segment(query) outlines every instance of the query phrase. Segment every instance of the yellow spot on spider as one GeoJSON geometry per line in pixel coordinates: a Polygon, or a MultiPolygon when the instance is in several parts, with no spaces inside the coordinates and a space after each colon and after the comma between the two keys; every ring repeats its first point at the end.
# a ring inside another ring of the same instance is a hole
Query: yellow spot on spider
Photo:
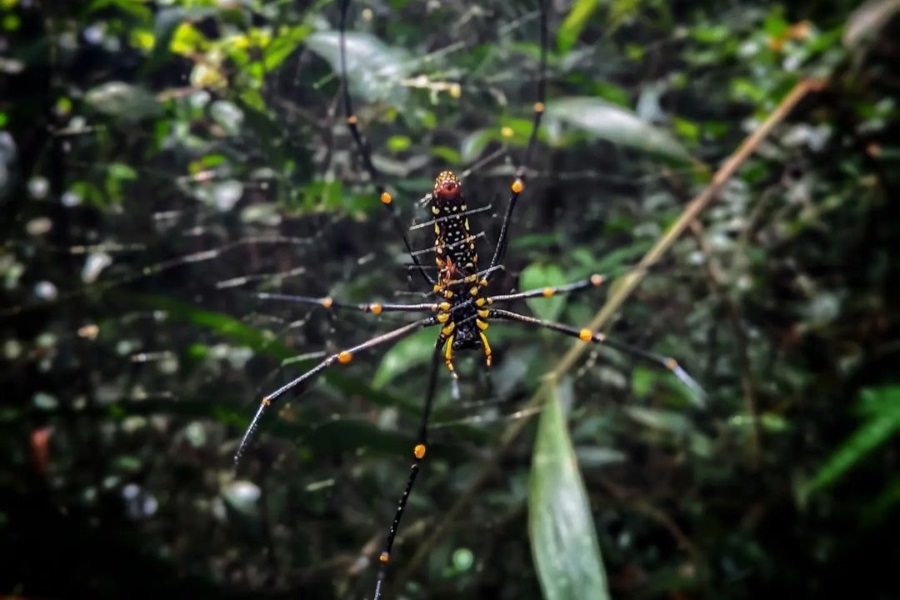
{"type": "Polygon", "coordinates": [[[486,331],[489,327],[489,323],[486,322],[479,319],[476,319],[476,326],[482,331],[486,331]]]}
{"type": "MultiPolygon", "coordinates": [[[[450,334],[447,338],[445,353],[445,362],[450,372],[453,373],[454,369],[452,362],[453,351],[452,347],[453,347],[454,336],[450,334]]],[[[442,336],[444,333],[442,330],[442,336]]]]}
{"type": "Polygon", "coordinates": [[[510,138],[514,136],[514,132],[512,128],[508,126],[505,126],[501,128],[501,136],[506,138],[510,138]]]}
{"type": "Polygon", "coordinates": [[[382,552],[379,557],[379,562],[387,564],[390,560],[390,556],[388,552],[382,552]]]}
{"type": "Polygon", "coordinates": [[[524,189],[524,182],[520,179],[516,179],[511,186],[511,191],[516,194],[520,194],[524,189]]]}
{"type": "Polygon", "coordinates": [[[487,308],[482,310],[478,310],[477,313],[479,317],[486,319],[489,317],[490,312],[487,308]]]}
{"type": "Polygon", "coordinates": [[[472,286],[474,287],[470,288],[470,294],[473,296],[477,296],[479,292],[479,290],[477,286],[472,286]]]}
{"type": "Polygon", "coordinates": [[[460,84],[455,83],[450,86],[449,90],[449,94],[452,98],[456,99],[460,98],[462,92],[460,84]]]}
{"type": "Polygon", "coordinates": [[[485,298],[478,298],[475,302],[476,306],[479,307],[483,306],[485,304],[486,300],[485,298]]]}
{"type": "Polygon", "coordinates": [[[438,306],[440,310],[444,311],[448,311],[452,308],[451,307],[450,303],[446,302],[441,302],[438,306]]]}
{"type": "Polygon", "coordinates": [[[436,293],[441,291],[442,287],[440,284],[435,284],[433,287],[433,292],[435,292],[436,293]]]}
{"type": "Polygon", "coordinates": [[[391,204],[392,200],[392,198],[391,194],[387,192],[383,192],[380,197],[381,202],[386,205],[387,205],[391,204]]]}
{"type": "Polygon", "coordinates": [[[442,313],[436,316],[436,318],[439,323],[445,323],[449,320],[450,314],[448,313],[442,313]]]}
{"type": "Polygon", "coordinates": [[[552,297],[555,293],[555,292],[554,288],[550,287],[545,287],[542,291],[542,295],[547,298],[548,298],[552,297]]]}
{"type": "Polygon", "coordinates": [[[544,112],[545,110],[545,104],[541,102],[536,102],[534,105],[534,111],[539,114],[544,112]]]}
{"type": "Polygon", "coordinates": [[[440,228],[438,224],[435,224],[434,227],[434,231],[435,235],[440,235],[440,228]]]}
{"type": "Polygon", "coordinates": [[[348,125],[352,126],[357,125],[358,121],[357,117],[354,115],[349,115],[346,120],[348,125]]]}
{"type": "Polygon", "coordinates": [[[369,308],[370,312],[376,315],[381,314],[383,310],[383,308],[382,304],[378,303],[374,303],[370,305],[369,304],[369,308]]]}
{"type": "Polygon", "coordinates": [[[334,300],[330,297],[326,297],[321,300],[321,304],[324,308],[329,309],[331,309],[333,305],[334,300]]]}
{"type": "Polygon", "coordinates": [[[455,322],[451,322],[441,330],[441,335],[445,337],[450,337],[453,332],[455,329],[455,322]]]}
{"type": "Polygon", "coordinates": [[[490,367],[492,363],[492,352],[487,336],[482,332],[479,333],[484,351],[486,362],[486,366],[490,367]]]}
{"type": "Polygon", "coordinates": [[[590,278],[590,280],[591,284],[595,286],[599,286],[604,282],[605,278],[601,275],[597,274],[593,274],[590,278]]]}
{"type": "Polygon", "coordinates": [[[266,397],[262,399],[262,405],[267,407],[271,405],[271,399],[268,397],[266,397]]]}
{"type": "Polygon", "coordinates": [[[337,360],[342,364],[347,364],[351,362],[353,358],[353,354],[347,351],[343,351],[338,354],[337,360]]]}
{"type": "Polygon", "coordinates": [[[439,215],[440,213],[440,209],[436,206],[432,206],[432,213],[435,215],[439,215]]]}
{"type": "Polygon", "coordinates": [[[486,278],[482,278],[479,282],[479,284],[480,286],[485,287],[488,285],[488,281],[486,278]]]}
{"type": "Polygon", "coordinates": [[[588,329],[582,329],[579,333],[579,339],[585,342],[590,342],[593,338],[593,333],[588,329]]]}
{"type": "Polygon", "coordinates": [[[414,449],[414,455],[416,458],[421,460],[426,454],[426,446],[423,444],[417,444],[414,449]]]}

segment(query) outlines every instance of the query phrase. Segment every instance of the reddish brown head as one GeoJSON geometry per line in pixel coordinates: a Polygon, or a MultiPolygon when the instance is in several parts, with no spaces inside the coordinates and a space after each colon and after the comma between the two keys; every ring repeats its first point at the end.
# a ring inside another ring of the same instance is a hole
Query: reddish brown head
{"type": "Polygon", "coordinates": [[[454,200],[461,196],[461,183],[457,176],[452,171],[443,171],[436,177],[433,193],[434,197],[445,201],[454,200]]]}

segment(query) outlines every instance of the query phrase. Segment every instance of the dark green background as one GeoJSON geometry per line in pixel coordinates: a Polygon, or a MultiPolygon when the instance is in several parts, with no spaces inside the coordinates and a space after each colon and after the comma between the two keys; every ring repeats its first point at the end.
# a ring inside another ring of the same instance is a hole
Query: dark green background
{"type": "MultiPolygon", "coordinates": [[[[432,337],[420,336],[329,373],[314,390],[269,420],[235,475],[231,455],[260,397],[311,362],[276,368],[295,353],[334,351],[398,324],[397,317],[334,313],[255,298],[260,290],[353,300],[419,301],[420,282],[405,271],[402,248],[357,160],[340,111],[334,2],[63,2],[0,1],[0,274],[0,456],[0,593],[29,597],[371,597],[376,557],[406,476],[432,337]]],[[[742,3],[578,0],[551,3],[547,119],[514,227],[506,272],[492,292],[570,281],[598,272],[617,277],[635,265],[736,147],[804,77],[828,80],[827,90],[807,97],[764,143],[626,303],[607,332],[628,343],[677,358],[709,393],[703,404],[665,373],[603,349],[565,373],[561,396],[586,495],[587,533],[595,530],[612,598],[756,598],[779,591],[791,597],[896,598],[898,510],[898,282],[896,21],[893,2],[742,3]]],[[[465,181],[470,206],[492,206],[472,224],[492,249],[512,172],[528,134],[539,53],[536,5],[494,0],[486,3],[355,2],[349,76],[360,119],[406,222],[426,218],[418,203],[441,168],[460,170],[494,151],[505,151],[465,181]]],[[[486,374],[479,356],[459,359],[461,399],[455,400],[442,370],[429,455],[398,538],[388,595],[393,598],[533,598],[553,584],[539,579],[529,535],[529,491],[552,485],[531,469],[536,418],[498,460],[503,431],[531,415],[517,415],[571,341],[549,333],[496,324],[490,331],[497,364],[486,374]],[[444,523],[448,531],[411,573],[402,573],[429,533],[444,523]],[[443,517],[460,498],[468,501],[454,522],[443,517]],[[490,476],[475,494],[471,485],[482,471],[490,476]]],[[[521,311],[581,326],[603,305],[605,290],[521,307],[521,311]]],[[[417,247],[428,247],[427,229],[412,232],[417,247]]]]}

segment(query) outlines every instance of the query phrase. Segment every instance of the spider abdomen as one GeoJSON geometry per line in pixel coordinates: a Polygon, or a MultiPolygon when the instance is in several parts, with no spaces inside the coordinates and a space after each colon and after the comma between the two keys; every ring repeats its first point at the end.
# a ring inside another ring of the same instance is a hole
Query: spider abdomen
{"type": "Polygon", "coordinates": [[[471,234],[468,216],[468,208],[462,193],[461,183],[456,175],[449,171],[443,171],[436,177],[432,198],[432,213],[434,217],[435,249],[437,266],[440,272],[449,269],[455,274],[449,280],[457,279],[457,274],[462,277],[476,275],[478,259],[475,244],[475,236],[471,234]]]}

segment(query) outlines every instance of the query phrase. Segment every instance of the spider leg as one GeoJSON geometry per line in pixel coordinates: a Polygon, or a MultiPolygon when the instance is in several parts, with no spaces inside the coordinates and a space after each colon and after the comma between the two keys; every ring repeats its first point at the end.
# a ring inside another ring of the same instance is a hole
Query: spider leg
{"type": "Polygon", "coordinates": [[[580,329],[563,324],[547,321],[501,309],[492,309],[488,312],[490,317],[502,320],[513,321],[556,331],[569,336],[578,338],[582,341],[605,345],[624,353],[657,365],[671,372],[693,393],[700,398],[705,398],[706,394],[702,388],[673,358],[660,355],[637,348],[611,338],[600,332],[593,332],[588,329],[580,329]]]}
{"type": "Polygon", "coordinates": [[[355,354],[404,337],[419,329],[437,324],[435,317],[428,317],[413,322],[368,340],[351,348],[331,355],[311,369],[263,398],[257,411],[243,437],[235,455],[235,463],[237,464],[252,439],[263,416],[279,397],[296,388],[298,393],[303,393],[317,380],[321,373],[336,362],[340,364],[346,364],[353,360],[355,354]]]}
{"type": "Polygon", "coordinates": [[[524,183],[526,172],[529,167],[536,144],[541,121],[545,110],[546,80],[546,73],[548,38],[547,9],[546,0],[538,0],[540,15],[540,67],[538,85],[537,100],[534,105],[532,128],[524,160],[518,168],[516,174],[516,178],[510,186],[510,195],[494,254],[490,264],[491,268],[498,265],[503,259],[508,243],[511,217],[518,199],[525,187],[524,183]]]}
{"type": "Polygon", "coordinates": [[[546,287],[509,294],[492,296],[488,298],[488,303],[494,303],[505,302],[540,297],[548,298],[580,291],[588,288],[602,286],[607,280],[605,277],[598,274],[593,274],[590,278],[560,286],[546,287]]]}
{"type": "Polygon", "coordinates": [[[411,466],[407,482],[398,504],[396,512],[389,531],[384,550],[379,557],[379,567],[374,595],[374,600],[381,598],[383,590],[383,586],[391,556],[392,547],[409,497],[426,453],[427,445],[428,424],[436,389],[438,368],[442,355],[442,349],[446,339],[441,335],[437,340],[432,357],[427,390],[419,427],[416,443],[413,451],[414,461],[411,466]]]}
{"type": "Polygon", "coordinates": [[[340,56],[341,76],[343,83],[343,103],[347,125],[353,138],[364,167],[376,188],[380,200],[387,209],[396,232],[402,238],[408,254],[424,279],[430,286],[436,282],[425,270],[418,257],[414,252],[407,236],[405,227],[396,211],[391,194],[387,191],[372,160],[371,148],[359,129],[358,120],[354,112],[347,79],[346,54],[346,41],[345,37],[347,13],[349,8],[350,0],[341,0],[340,7],[339,33],[340,37],[340,56]]]}
{"type": "Polygon", "coordinates": [[[302,304],[320,306],[329,310],[334,308],[343,309],[352,309],[376,315],[387,312],[419,313],[426,312],[438,312],[438,305],[433,303],[402,304],[382,303],[377,302],[356,304],[337,301],[330,296],[322,297],[309,297],[275,293],[258,293],[257,298],[263,300],[276,300],[302,304]]]}

